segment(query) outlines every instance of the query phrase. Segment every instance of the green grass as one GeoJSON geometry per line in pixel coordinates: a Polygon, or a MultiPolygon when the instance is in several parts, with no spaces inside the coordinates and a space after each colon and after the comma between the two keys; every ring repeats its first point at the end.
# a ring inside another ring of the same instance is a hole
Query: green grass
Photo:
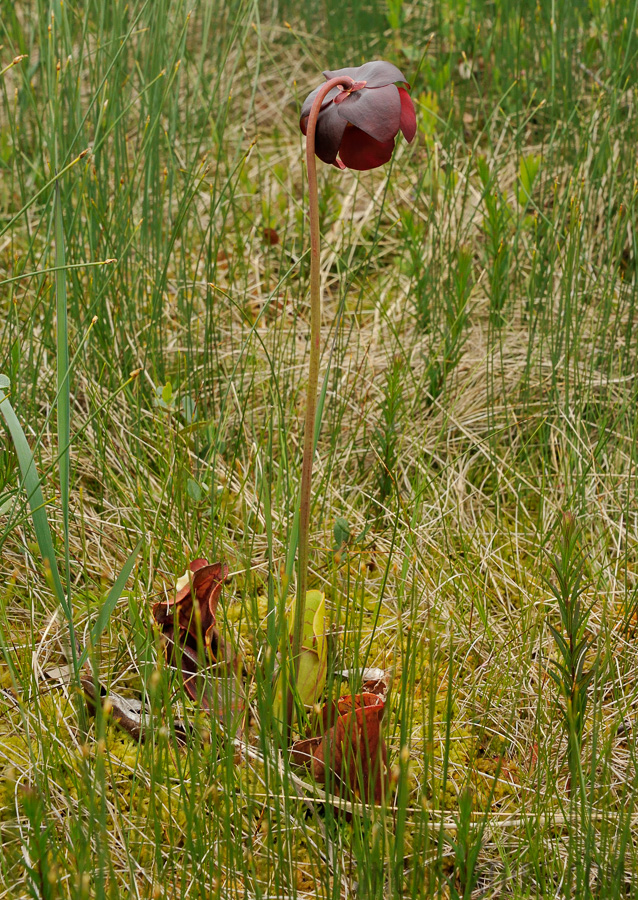
{"type": "Polygon", "coordinates": [[[237,0],[87,0],[83,3],[0,2],[0,311],[0,383],[24,431],[36,463],[25,475],[8,429],[0,446],[0,897],[351,897],[568,897],[638,897],[637,718],[637,281],[638,2],[527,0],[274,4],[237,0]],[[325,590],[333,633],[332,669],[379,665],[395,675],[384,723],[394,787],[384,807],[338,813],[307,774],[290,770],[271,723],[272,669],[288,591],[286,565],[299,484],[307,345],[308,231],[298,109],[323,69],[389,58],[407,74],[418,110],[418,141],[399,144],[392,165],[368,174],[320,170],[323,249],[325,404],[315,466],[310,586],[325,590]],[[220,601],[225,631],[243,656],[251,709],[231,736],[193,704],[164,662],[150,610],[198,555],[227,561],[234,576],[220,601]],[[571,740],[558,706],[565,701],[551,677],[561,612],[545,579],[564,509],[579,521],[589,666],[598,660],[577,742],[571,740]],[[45,674],[63,663],[75,634],[108,690],[145,700],[153,719],[141,744],[117,727],[103,708],[86,713],[75,689],[45,674]],[[43,509],[59,563],[59,586],[42,563],[43,509]],[[125,591],[116,583],[141,538],[142,547],[125,591]],[[351,538],[336,554],[334,528],[341,534],[351,538]]]}

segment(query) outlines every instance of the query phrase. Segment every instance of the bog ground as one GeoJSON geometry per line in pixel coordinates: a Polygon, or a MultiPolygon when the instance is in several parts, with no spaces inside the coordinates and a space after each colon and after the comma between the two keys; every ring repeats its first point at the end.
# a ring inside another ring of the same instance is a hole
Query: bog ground
{"type": "Polygon", "coordinates": [[[25,0],[0,3],[0,475],[0,897],[359,898],[438,897],[638,897],[638,691],[637,274],[638,0],[472,0],[276,2],[197,0],[25,0]],[[299,487],[309,334],[307,189],[298,108],[323,70],[391,59],[410,80],[419,128],[412,145],[399,139],[392,163],[366,174],[319,165],[323,246],[322,419],[315,461],[310,587],[324,591],[330,624],[329,695],[359,691],[363,666],[393,676],[383,720],[392,787],[379,807],[350,798],[341,810],[303,768],[292,768],[272,720],[272,672],[295,579],[289,549],[299,487]],[[194,703],[165,659],[150,611],[198,557],[227,561],[232,577],[220,597],[219,627],[242,660],[247,694],[245,713],[229,726],[194,703]],[[108,692],[144,702],[149,718],[140,741],[67,684],[68,611],[95,676],[108,692]],[[64,613],[41,548],[45,512],[69,609],[64,613]],[[140,551],[112,610],[113,587],[139,541],[140,551]],[[10,407],[27,440],[19,449],[7,421],[10,407]],[[35,465],[20,468],[27,443],[35,465]]]}

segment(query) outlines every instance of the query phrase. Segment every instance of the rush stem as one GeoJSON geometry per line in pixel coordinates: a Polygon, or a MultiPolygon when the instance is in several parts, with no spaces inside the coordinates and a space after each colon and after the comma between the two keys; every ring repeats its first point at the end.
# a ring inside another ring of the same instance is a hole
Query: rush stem
{"type": "Polygon", "coordinates": [[[323,84],[312,105],[307,124],[306,149],[311,248],[310,253],[310,348],[301,481],[298,554],[297,594],[293,627],[291,654],[293,666],[293,678],[288,686],[286,718],[289,736],[292,728],[294,699],[293,686],[298,680],[308,578],[309,528],[311,501],[311,484],[314,450],[314,440],[320,360],[321,294],[320,271],[320,234],[318,192],[315,150],[315,140],[317,120],[323,102],[329,91],[338,86],[349,88],[355,83],[349,76],[337,76],[323,84]]]}

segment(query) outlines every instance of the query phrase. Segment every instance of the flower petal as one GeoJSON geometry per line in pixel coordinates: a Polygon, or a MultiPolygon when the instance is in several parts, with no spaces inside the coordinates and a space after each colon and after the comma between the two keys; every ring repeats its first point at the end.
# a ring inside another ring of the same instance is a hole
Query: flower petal
{"type": "Polygon", "coordinates": [[[359,75],[362,67],[346,67],[334,71],[328,70],[324,70],[322,73],[327,81],[334,77],[341,76],[350,76],[355,82],[360,80],[359,75]]]}
{"type": "MultiPolygon", "coordinates": [[[[319,91],[322,85],[311,92],[306,98],[302,106],[300,114],[300,127],[303,133],[306,134],[307,120],[309,116],[313,102],[319,91]]],[[[331,104],[335,97],[340,91],[340,87],[335,87],[328,92],[322,103],[322,111],[327,105],[331,104]]]]}
{"type": "Polygon", "coordinates": [[[350,124],[344,131],[339,150],[339,155],[346,167],[358,170],[369,170],[385,164],[391,157],[394,147],[394,138],[383,142],[377,141],[365,132],[350,124]]]}
{"type": "Polygon", "coordinates": [[[411,142],[416,132],[416,115],[414,105],[410,96],[406,90],[402,88],[398,88],[401,104],[400,128],[407,141],[411,142]]]}
{"type": "Polygon", "coordinates": [[[347,126],[346,120],[339,115],[333,102],[328,107],[322,108],[318,116],[315,137],[315,153],[324,163],[335,163],[344,132],[347,126]]]}
{"type": "Polygon", "coordinates": [[[374,60],[356,68],[347,68],[331,71],[324,71],[323,73],[327,80],[333,77],[341,75],[347,75],[351,77],[356,81],[366,81],[368,87],[373,88],[380,87],[398,82],[407,83],[403,73],[393,64],[383,60],[374,60]]]}
{"type": "Polygon", "coordinates": [[[385,142],[395,137],[399,129],[401,114],[401,103],[398,90],[394,83],[375,89],[363,89],[349,95],[337,108],[338,114],[344,118],[353,125],[365,132],[378,141],[385,142]]]}

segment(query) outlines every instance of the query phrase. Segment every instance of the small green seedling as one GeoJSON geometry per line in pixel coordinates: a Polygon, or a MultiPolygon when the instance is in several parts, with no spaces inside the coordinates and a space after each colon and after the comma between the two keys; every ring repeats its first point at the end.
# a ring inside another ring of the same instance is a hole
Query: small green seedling
{"type": "Polygon", "coordinates": [[[585,665],[592,642],[586,632],[592,607],[583,604],[583,595],[586,588],[583,578],[583,572],[586,560],[579,544],[580,531],[575,518],[571,513],[564,513],[561,520],[557,554],[550,559],[553,578],[547,578],[546,582],[557,604],[562,626],[560,630],[550,623],[548,625],[557,649],[557,658],[550,661],[549,674],[558,687],[559,693],[558,704],[568,736],[568,757],[571,786],[581,781],[580,760],[588,700],[587,690],[597,671],[597,660],[586,670],[585,665]]]}

